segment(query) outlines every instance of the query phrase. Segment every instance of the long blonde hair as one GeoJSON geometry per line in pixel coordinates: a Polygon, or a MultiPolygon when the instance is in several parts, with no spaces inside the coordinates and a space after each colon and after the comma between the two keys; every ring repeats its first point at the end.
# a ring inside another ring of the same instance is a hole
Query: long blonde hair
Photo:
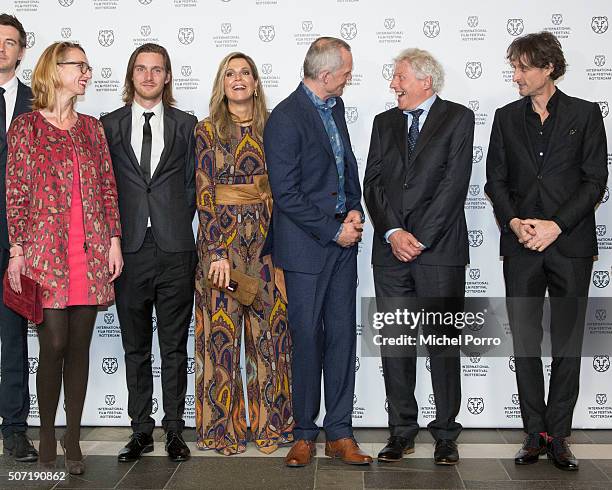
{"type": "Polygon", "coordinates": [[[223,58],[216,74],[209,105],[210,119],[220,140],[225,142],[230,139],[234,125],[228,107],[228,103],[224,88],[224,77],[230,61],[234,59],[244,59],[249,65],[254,79],[256,83],[255,92],[253,99],[253,116],[252,131],[254,136],[261,140],[263,137],[264,126],[268,116],[263,89],[256,65],[252,58],[241,52],[232,52],[223,58]]]}
{"type": "MultiPolygon", "coordinates": [[[[44,109],[53,110],[56,102],[56,95],[57,91],[61,86],[57,64],[64,61],[66,52],[70,49],[77,49],[85,53],[84,49],[78,43],[68,42],[55,42],[46,48],[41,55],[32,73],[31,87],[33,95],[32,106],[32,110],[39,110],[44,109]]],[[[77,96],[72,97],[72,106],[76,103],[77,96]]]]}

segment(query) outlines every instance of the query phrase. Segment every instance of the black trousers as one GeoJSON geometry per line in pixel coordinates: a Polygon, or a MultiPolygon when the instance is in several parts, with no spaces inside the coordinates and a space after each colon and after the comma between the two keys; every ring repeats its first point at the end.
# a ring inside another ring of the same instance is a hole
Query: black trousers
{"type": "Polygon", "coordinates": [[[124,254],[124,269],[116,284],[116,301],[124,347],[128,393],[128,412],[134,432],[152,433],[155,423],[151,416],[152,410],[153,381],[151,357],[153,330],[152,313],[155,306],[157,321],[157,331],[161,356],[161,374],[164,416],[161,424],[166,431],[182,431],[184,424],[183,418],[187,381],[187,340],[194,299],[194,277],[196,262],[196,252],[167,253],[156,245],[152,232],[148,230],[143,245],[137,252],[124,254]]]}
{"type": "Polygon", "coordinates": [[[29,383],[27,332],[27,320],[5,306],[2,300],[3,288],[2,279],[8,266],[9,254],[9,249],[0,248],[0,346],[1,350],[0,411],[2,422],[1,430],[4,437],[8,437],[15,432],[24,432],[27,428],[27,420],[30,404],[28,381],[29,383]]]}
{"type": "MultiPolygon", "coordinates": [[[[393,266],[374,266],[374,279],[378,311],[388,311],[391,303],[398,304],[390,298],[432,298],[424,303],[439,310],[459,310],[463,308],[465,280],[465,267],[424,265],[413,263],[399,263],[393,266]],[[449,302],[443,299],[454,298],[449,302]]],[[[382,362],[385,385],[388,402],[388,416],[391,435],[401,436],[414,440],[419,429],[418,422],[418,405],[414,395],[417,359],[415,347],[405,346],[405,355],[398,357],[387,356],[382,350],[382,362]]],[[[436,409],[436,418],[428,424],[428,428],[434,439],[457,439],[462,427],[455,419],[460,409],[461,399],[460,350],[458,346],[441,349],[429,349],[432,385],[434,393],[436,409]]],[[[460,332],[452,326],[433,332],[424,330],[424,334],[436,333],[456,337],[460,332]]]]}
{"type": "Polygon", "coordinates": [[[560,255],[554,244],[542,253],[526,251],[521,254],[504,258],[504,272],[509,320],[513,338],[517,382],[524,428],[527,433],[547,432],[553,437],[566,437],[570,435],[574,408],[578,397],[581,354],[589,284],[593,263],[592,257],[571,258],[560,255]],[[545,402],[544,379],[541,358],[543,304],[546,289],[550,295],[550,326],[552,361],[548,400],[545,402]]]}

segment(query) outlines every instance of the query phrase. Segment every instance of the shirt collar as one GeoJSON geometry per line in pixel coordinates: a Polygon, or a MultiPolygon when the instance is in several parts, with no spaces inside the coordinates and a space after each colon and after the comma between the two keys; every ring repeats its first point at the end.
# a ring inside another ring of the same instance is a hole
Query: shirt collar
{"type": "Polygon", "coordinates": [[[301,85],[305,92],[308,97],[317,109],[326,110],[330,110],[334,107],[336,103],[336,97],[331,97],[326,100],[325,101],[316,95],[311,89],[307,87],[308,86],[301,81],[301,85]]]}
{"type": "Polygon", "coordinates": [[[0,86],[5,89],[5,94],[10,93],[17,90],[18,85],[18,81],[16,76],[13,76],[10,80],[3,85],[0,86]]]}
{"type": "Polygon", "coordinates": [[[558,95],[558,91],[556,88],[555,91],[549,100],[547,104],[547,110],[549,114],[554,115],[556,111],[558,104],[559,97],[558,95]]]}
{"type": "Polygon", "coordinates": [[[135,101],[132,102],[132,116],[138,119],[143,117],[143,113],[148,112],[153,112],[157,118],[163,118],[164,110],[163,106],[163,102],[161,101],[151,109],[145,109],[139,104],[135,101]]]}
{"type": "MultiPolygon", "coordinates": [[[[424,101],[418,106],[414,109],[412,111],[413,111],[417,109],[422,109],[423,113],[427,114],[430,110],[437,97],[437,94],[433,94],[433,95],[424,101]]],[[[408,115],[411,111],[412,110],[407,110],[403,111],[404,114],[408,115]]]]}
{"type": "MultiPolygon", "coordinates": [[[[549,115],[554,116],[558,105],[559,97],[559,91],[556,87],[553,94],[550,98],[547,103],[547,111],[549,115]]],[[[530,112],[537,113],[533,110],[533,106],[530,97],[524,97],[527,99],[527,103],[526,108],[529,114],[530,112]]]]}

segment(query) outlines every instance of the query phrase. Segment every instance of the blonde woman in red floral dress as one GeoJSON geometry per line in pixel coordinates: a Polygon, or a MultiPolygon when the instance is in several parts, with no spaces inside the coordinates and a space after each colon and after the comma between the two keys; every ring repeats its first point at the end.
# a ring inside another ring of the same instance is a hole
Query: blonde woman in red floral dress
{"type": "Polygon", "coordinates": [[[10,255],[8,271],[11,288],[21,293],[20,273],[36,280],[42,287],[43,322],[38,328],[40,352],[36,383],[40,418],[39,465],[54,468],[56,457],[55,418],[63,379],[67,428],[61,440],[66,470],[73,474],[83,474],[85,467],[79,443],[81,418],[87,386],[90,345],[98,306],[114,302],[113,281],[120,275],[123,265],[120,244],[120,227],[115,180],[102,125],[95,118],[77,113],[74,108],[77,97],[83,95],[92,74],[84,50],[76,43],[53,43],[42,54],[34,70],[32,80],[33,112],[24,114],[14,120],[7,134],[8,148],[6,184],[10,255]]]}

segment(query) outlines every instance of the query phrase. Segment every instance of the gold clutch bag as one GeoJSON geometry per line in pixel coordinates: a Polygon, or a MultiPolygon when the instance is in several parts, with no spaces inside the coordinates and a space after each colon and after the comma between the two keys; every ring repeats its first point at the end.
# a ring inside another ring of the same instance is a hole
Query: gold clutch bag
{"type": "Polygon", "coordinates": [[[217,289],[224,292],[236,300],[243,305],[250,306],[253,302],[259,288],[259,279],[250,276],[236,270],[230,270],[230,285],[226,288],[224,287],[220,288],[214,285],[211,278],[207,276],[206,281],[207,287],[217,289]]]}

